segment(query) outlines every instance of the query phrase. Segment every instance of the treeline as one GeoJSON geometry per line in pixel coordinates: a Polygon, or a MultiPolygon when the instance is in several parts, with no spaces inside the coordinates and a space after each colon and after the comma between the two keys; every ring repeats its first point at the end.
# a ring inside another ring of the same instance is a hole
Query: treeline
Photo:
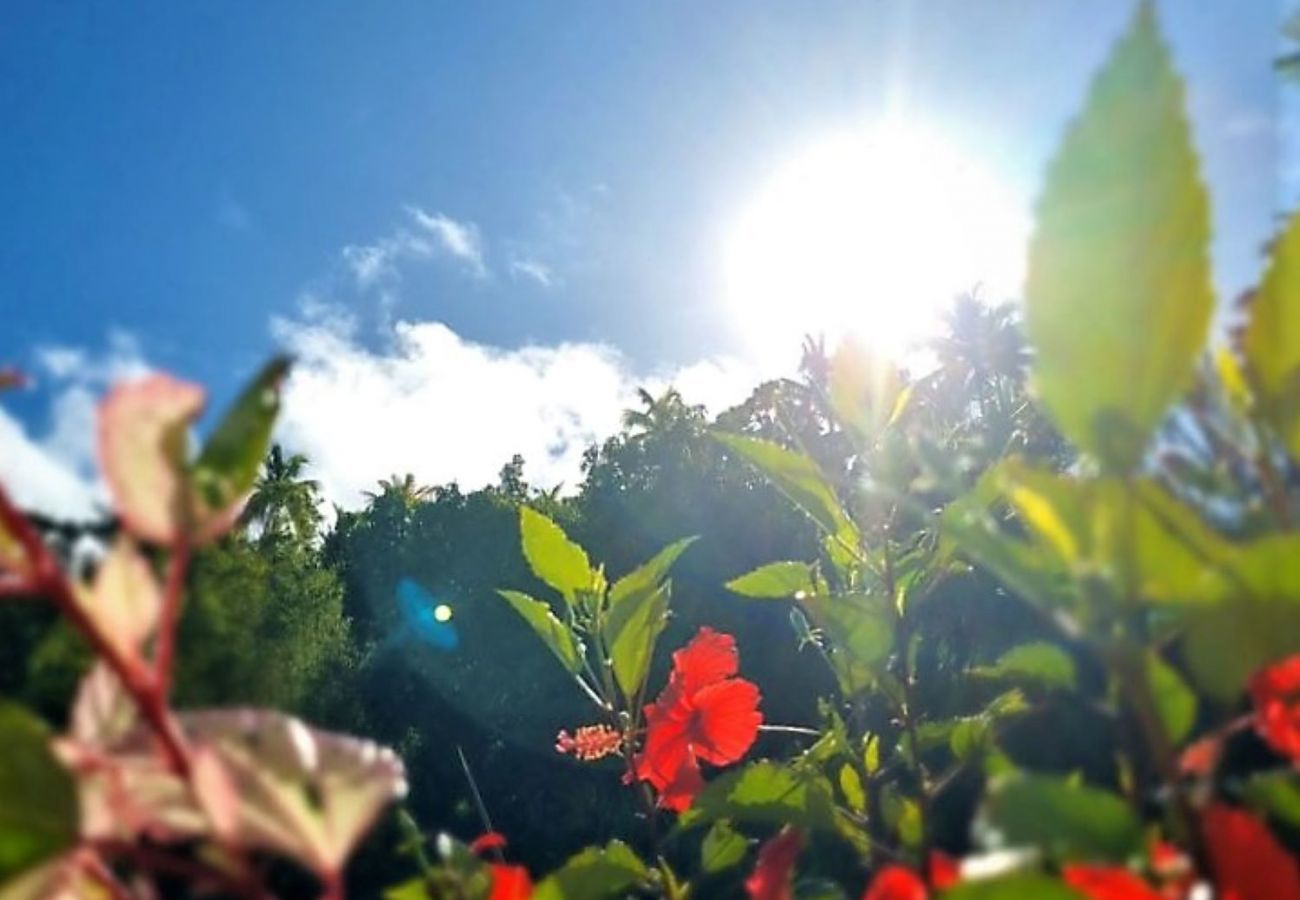
{"type": "MultiPolygon", "coordinates": [[[[408,808],[420,823],[469,837],[484,830],[483,813],[511,840],[512,856],[545,871],[582,845],[636,832],[628,823],[638,814],[631,792],[610,791],[611,773],[554,753],[555,733],[587,722],[589,707],[535,637],[495,592],[505,586],[545,596],[519,552],[518,506],[531,504],[558,522],[616,577],[680,537],[699,536],[673,571],[673,618],[661,647],[675,647],[704,623],[736,635],[746,652],[743,669],[761,688],[767,721],[820,726],[816,698],[832,692],[833,676],[818,655],[817,637],[785,601],[759,605],[729,596],[724,582],[774,558],[808,559],[819,553],[816,531],[764,478],[729,457],[710,429],[761,436],[803,449],[838,478],[841,497],[879,504],[880,493],[857,490],[866,475],[835,422],[827,376],[832,362],[823,344],[807,342],[799,378],[759,384],[746,402],[712,419],[672,389],[657,398],[642,391],[640,408],[626,412],[621,431],[585,452],[581,482],[569,496],[528,484],[522,457],[505,464],[495,485],[467,492],[454,483],[426,487],[407,474],[382,480],[358,511],[339,511],[327,528],[308,459],[273,448],[238,530],[194,560],[181,639],[178,703],[188,706],[251,704],[299,712],[320,724],[372,737],[399,750],[412,777],[408,808]],[[403,579],[416,583],[448,615],[455,648],[429,642],[396,598],[403,579]]],[[[1011,452],[1063,463],[1061,442],[1025,397],[1026,350],[1012,309],[965,297],[948,310],[943,333],[918,357],[927,370],[908,385],[914,426],[889,452],[890,465],[908,470],[931,491],[935,506],[967,489],[990,461],[1011,452]]],[[[90,654],[43,604],[0,604],[0,691],[56,717],[64,709],[90,654]]],[[[992,654],[1034,631],[1016,599],[975,574],[952,581],[931,599],[929,665],[960,671],[973,647],[992,654]]],[[[352,875],[371,886],[392,883],[401,838],[393,820],[376,831],[352,875]]],[[[46,532],[72,554],[78,535],[47,521],[46,532]]],[[[756,752],[778,752],[798,737],[764,734],[756,752]]],[[[1032,734],[1036,752],[1051,753],[1051,735],[1032,734]]],[[[658,658],[649,681],[661,682],[668,660],[658,658]]]]}

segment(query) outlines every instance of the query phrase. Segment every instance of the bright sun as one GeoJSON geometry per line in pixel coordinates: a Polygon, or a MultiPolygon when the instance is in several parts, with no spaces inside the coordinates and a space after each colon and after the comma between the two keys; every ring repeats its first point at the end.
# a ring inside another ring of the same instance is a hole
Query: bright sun
{"type": "Polygon", "coordinates": [[[979,286],[983,295],[997,300],[1017,294],[1022,280],[1027,217],[997,180],[936,136],[917,129],[893,126],[833,136],[812,146],[776,171],[730,227],[723,255],[724,292],[732,320],[753,352],[789,356],[805,334],[825,334],[830,343],[850,333],[883,352],[902,355],[910,344],[932,332],[939,311],[958,293],[979,286]]]}

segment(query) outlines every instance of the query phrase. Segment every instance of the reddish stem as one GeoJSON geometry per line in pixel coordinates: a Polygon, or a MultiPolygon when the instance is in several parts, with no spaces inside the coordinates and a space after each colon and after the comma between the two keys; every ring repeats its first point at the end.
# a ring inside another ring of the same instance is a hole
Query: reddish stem
{"type": "Polygon", "coordinates": [[[191,548],[183,537],[173,549],[169,562],[160,618],[155,664],[155,672],[160,692],[164,698],[170,696],[174,666],[176,640],[183,597],[185,578],[191,556],[191,548]]]}
{"type": "Polygon", "coordinates": [[[88,642],[95,654],[111,668],[157,737],[169,767],[177,774],[187,778],[190,770],[189,754],[184,738],[166,703],[165,696],[152,672],[137,659],[123,655],[100,629],[77,600],[70,585],[40,536],[13,504],[5,490],[0,486],[0,525],[20,543],[27,557],[30,573],[26,578],[32,592],[47,596],[60,612],[88,642]]]}

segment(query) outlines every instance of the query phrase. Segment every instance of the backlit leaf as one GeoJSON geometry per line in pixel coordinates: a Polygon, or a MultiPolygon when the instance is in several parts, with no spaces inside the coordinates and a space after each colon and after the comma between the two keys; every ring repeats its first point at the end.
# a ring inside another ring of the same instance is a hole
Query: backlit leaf
{"type": "Polygon", "coordinates": [[[729,590],[747,597],[781,599],[795,597],[802,594],[810,594],[814,590],[812,570],[807,563],[787,561],[767,563],[726,583],[729,590]]]}
{"type": "Polygon", "coordinates": [[[104,476],[125,527],[139,539],[168,546],[187,534],[190,527],[190,500],[185,473],[188,450],[188,430],[203,408],[206,394],[199,386],[160,373],[114,387],[99,410],[99,452],[104,476]]]}
{"type": "Polygon", "coordinates": [[[591,589],[595,577],[586,553],[582,548],[568,538],[560,527],[546,516],[528,507],[520,507],[520,529],[523,553],[533,573],[542,581],[562,594],[568,602],[573,603],[579,591],[591,589]]]}
{"type": "Polygon", "coordinates": [[[1273,247],[1268,268],[1259,286],[1249,300],[1249,319],[1240,336],[1240,344],[1251,394],[1260,415],[1270,422],[1286,443],[1293,458],[1300,459],[1300,215],[1293,216],[1273,247]]]}
{"type": "Polygon", "coordinates": [[[1085,900],[1084,896],[1061,881],[1036,873],[1019,873],[989,878],[966,880],[940,894],[941,900],[1028,900],[1085,900]]]}
{"type": "Polygon", "coordinates": [[[289,368],[288,358],[278,357],[266,364],[246,387],[205,442],[193,470],[195,488],[204,511],[204,537],[211,537],[225,531],[234,521],[253,486],[269,445],[272,431],[280,408],[280,388],[289,368]]]}
{"type": "Polygon", "coordinates": [[[498,592],[528,623],[569,672],[578,673],[582,665],[581,651],[569,629],[557,618],[546,603],[517,591],[499,590],[498,592]]]}
{"type": "Polygon", "coordinates": [[[1129,29],[1093,81],[1083,112],[1070,126],[1048,171],[1045,190],[1038,203],[1026,283],[1026,329],[1035,353],[1033,384],[1063,433],[1114,470],[1129,470],[1137,463],[1155,426],[1188,384],[1207,334],[1214,304],[1208,258],[1209,205],[1184,112],[1184,89],[1158,31],[1152,4],[1142,3],[1129,29]]]}
{"type": "Polygon", "coordinates": [[[615,677],[625,697],[636,698],[647,674],[657,638],[667,623],[667,613],[671,589],[667,582],[650,594],[630,597],[609,610],[603,626],[603,631],[615,677]]]}
{"type": "Polygon", "coordinates": [[[688,537],[670,544],[645,563],[617,580],[609,589],[609,603],[611,608],[630,598],[654,592],[665,578],[678,558],[698,538],[688,537]]]}
{"type": "Polygon", "coordinates": [[[716,439],[729,449],[747,460],[771,480],[774,485],[793,503],[805,512],[829,535],[846,547],[857,548],[860,543],[858,530],[843,510],[832,488],[813,460],[806,455],[792,451],[766,440],[721,432],[713,432],[716,439]]]}

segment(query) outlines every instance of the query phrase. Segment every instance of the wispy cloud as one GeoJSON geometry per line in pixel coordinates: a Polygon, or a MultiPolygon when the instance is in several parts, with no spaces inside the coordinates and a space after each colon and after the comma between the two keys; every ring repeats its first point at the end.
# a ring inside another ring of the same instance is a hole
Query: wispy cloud
{"type": "Polygon", "coordinates": [[[523,257],[511,259],[509,269],[513,278],[532,281],[544,288],[551,288],[554,283],[554,274],[549,266],[535,259],[523,257]]]}
{"type": "Polygon", "coordinates": [[[429,213],[417,207],[408,207],[406,211],[410,222],[371,243],[346,245],[341,252],[342,260],[352,274],[358,288],[364,290],[386,281],[399,280],[401,264],[441,257],[451,260],[472,276],[485,279],[489,273],[485,259],[483,244],[477,227],[472,223],[458,221],[442,213],[429,213]]]}
{"type": "Polygon", "coordinates": [[[286,444],[309,455],[329,500],[355,508],[380,477],[409,471],[425,484],[455,481],[468,488],[494,483],[501,467],[517,452],[525,456],[529,480],[544,486],[578,483],[584,448],[618,430],[623,410],[637,405],[635,389],[643,385],[654,394],[675,383],[687,399],[719,411],[743,400],[760,375],[750,367],[730,359],[715,359],[667,371],[638,372],[615,348],[598,343],[564,343],[507,349],[468,341],[441,322],[396,322],[379,350],[366,345],[349,318],[320,308],[322,315],[274,322],[273,332],[298,361],[287,385],[279,436],[286,444]]]}

